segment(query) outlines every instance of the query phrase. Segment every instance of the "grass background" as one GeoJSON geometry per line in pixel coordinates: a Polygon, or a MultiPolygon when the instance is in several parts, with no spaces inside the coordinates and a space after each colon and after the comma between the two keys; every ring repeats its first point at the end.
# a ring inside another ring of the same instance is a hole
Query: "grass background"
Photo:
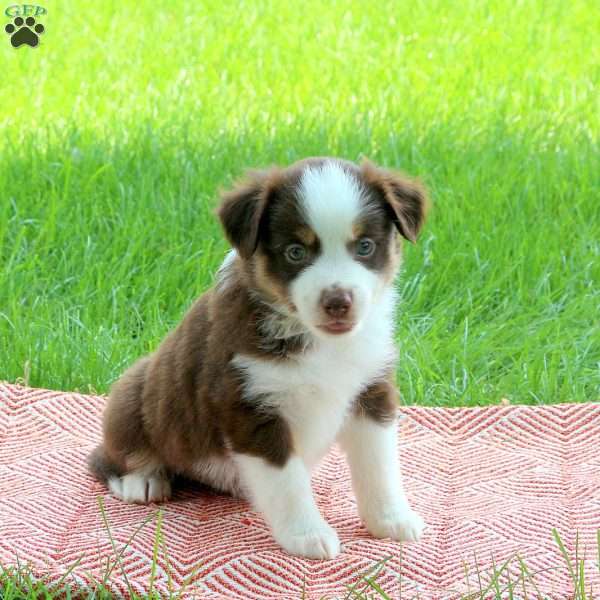
{"type": "Polygon", "coordinates": [[[402,343],[397,380],[405,403],[464,405],[510,402],[543,403],[600,399],[600,158],[599,146],[600,4],[579,0],[490,0],[390,2],[153,2],[46,2],[45,30],[40,47],[13,49],[4,33],[0,51],[0,378],[54,388],[104,391],[133,359],[153,349],[210,282],[227,248],[213,214],[218,190],[249,167],[290,162],[313,153],[370,159],[421,177],[431,190],[434,208],[418,245],[406,249],[405,269],[398,282],[404,300],[398,312],[398,340],[402,343]]]}

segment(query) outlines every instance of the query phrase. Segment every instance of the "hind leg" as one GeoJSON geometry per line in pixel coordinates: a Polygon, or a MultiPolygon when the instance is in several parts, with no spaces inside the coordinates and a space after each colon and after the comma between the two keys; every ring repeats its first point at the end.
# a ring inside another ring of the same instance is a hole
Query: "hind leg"
{"type": "Polygon", "coordinates": [[[171,485],[169,473],[163,466],[163,462],[153,449],[150,443],[144,421],[142,406],[142,394],[150,358],[146,357],[140,360],[127,370],[113,386],[103,418],[103,443],[89,456],[88,463],[91,472],[100,480],[106,483],[115,496],[127,502],[145,503],[167,500],[171,495],[171,485]]]}
{"type": "Polygon", "coordinates": [[[88,467],[91,473],[99,480],[105,483],[116,497],[124,501],[140,503],[157,502],[168,500],[171,495],[171,479],[167,470],[155,459],[150,457],[146,454],[131,455],[123,460],[120,465],[108,457],[105,446],[100,445],[88,456],[88,467]]]}
{"type": "Polygon", "coordinates": [[[107,484],[112,493],[118,498],[126,502],[133,503],[163,502],[171,498],[171,481],[165,469],[152,464],[146,466],[127,473],[121,476],[113,475],[108,478],[107,484]]]}

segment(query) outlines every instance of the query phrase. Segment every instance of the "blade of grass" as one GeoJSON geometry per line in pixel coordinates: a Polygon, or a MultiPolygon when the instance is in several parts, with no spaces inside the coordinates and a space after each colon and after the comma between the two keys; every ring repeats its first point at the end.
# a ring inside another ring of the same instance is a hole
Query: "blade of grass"
{"type": "Polygon", "coordinates": [[[495,589],[496,597],[500,599],[500,590],[499,577],[500,573],[497,569],[495,558],[496,557],[492,556],[492,575],[490,583],[491,587],[495,589]]]}
{"type": "Polygon", "coordinates": [[[159,534],[159,536],[166,566],[167,580],[168,591],[169,593],[169,598],[173,598],[173,584],[171,572],[171,567],[168,552],[166,545],[166,541],[164,538],[162,531],[159,534]]]}
{"type": "MultiPolygon", "coordinates": [[[[513,593],[515,585],[518,583],[518,579],[514,584],[512,581],[510,571],[510,565],[508,565],[506,569],[507,584],[508,600],[513,600],[514,598],[514,593],[513,593]]],[[[500,598],[502,597],[501,595],[500,598]]]]}
{"type": "MultiPolygon", "coordinates": [[[[141,529],[152,520],[153,520],[155,516],[154,514],[149,514],[135,530],[116,557],[119,562],[122,557],[124,553],[141,529]]],[[[109,570],[105,576],[106,578],[110,576],[116,564],[116,561],[109,570]]],[[[101,496],[98,497],[102,512],[104,509],[102,498],[101,496]]],[[[103,516],[105,516],[104,511],[103,516]]],[[[104,522],[107,523],[107,520],[104,522]]],[[[109,534],[110,537],[110,531],[109,534]]]]}
{"type": "Polygon", "coordinates": [[[552,534],[566,563],[572,581],[575,582],[576,580],[576,576],[571,560],[562,540],[556,528],[552,528],[552,534]]]}
{"type": "Polygon", "coordinates": [[[578,587],[576,592],[581,600],[586,600],[585,585],[585,560],[586,556],[585,547],[583,550],[583,556],[580,560],[578,551],[579,549],[579,533],[577,530],[576,535],[576,562],[578,575],[578,579],[577,581],[578,587]]]}
{"type": "Polygon", "coordinates": [[[80,563],[84,556],[85,555],[81,555],[69,568],[58,581],[55,585],[54,583],[53,586],[59,588],[61,584],[65,581],[66,577],[70,575],[78,564],[80,563]]]}
{"type": "Polygon", "coordinates": [[[379,569],[378,573],[383,569],[385,565],[392,557],[388,556],[375,563],[375,564],[366,571],[360,575],[358,581],[348,588],[348,593],[343,600],[347,600],[352,597],[356,597],[356,593],[357,594],[361,594],[367,589],[368,585],[364,585],[362,590],[359,592],[357,592],[357,587],[361,584],[365,582],[366,577],[368,577],[371,573],[375,572],[379,569]],[[352,596],[353,593],[355,596],[352,596]]]}
{"type": "Polygon", "coordinates": [[[469,574],[469,566],[467,562],[462,558],[463,567],[465,576],[465,580],[467,585],[467,596],[470,597],[472,593],[471,590],[471,586],[469,574]]]}
{"type": "Polygon", "coordinates": [[[203,563],[199,562],[196,567],[194,567],[188,576],[184,580],[181,585],[179,592],[176,593],[175,599],[179,599],[185,590],[190,584],[195,577],[197,573],[200,569],[203,563]]]}
{"type": "MultiPolygon", "coordinates": [[[[519,562],[521,570],[521,573],[525,574],[532,585],[536,593],[537,597],[541,598],[542,596],[538,588],[533,579],[533,575],[530,574],[529,570],[521,556],[517,553],[517,559],[519,562]]],[[[525,597],[526,596],[525,585],[525,579],[523,583],[525,597]]]]}
{"type": "Polygon", "coordinates": [[[366,578],[365,580],[367,583],[369,588],[370,587],[377,592],[380,596],[382,598],[385,600],[391,600],[390,596],[385,593],[385,592],[373,578],[366,578]]]}
{"type": "Polygon", "coordinates": [[[153,547],[153,554],[151,570],[149,589],[149,596],[152,597],[153,590],[157,564],[158,558],[158,551],[160,534],[162,527],[162,518],[163,512],[160,508],[157,515],[157,518],[155,536],[153,547]]]}
{"type": "MultiPolygon", "coordinates": [[[[129,592],[132,597],[133,595],[133,590],[130,584],[126,574],[125,570],[121,561],[121,557],[117,551],[115,542],[113,537],[105,510],[102,496],[98,496],[97,500],[100,508],[101,514],[111,545],[116,556],[116,561],[119,565],[127,586],[129,592]]],[[[112,567],[109,572],[105,576],[104,582],[107,583],[108,577],[112,571],[112,567]]]]}

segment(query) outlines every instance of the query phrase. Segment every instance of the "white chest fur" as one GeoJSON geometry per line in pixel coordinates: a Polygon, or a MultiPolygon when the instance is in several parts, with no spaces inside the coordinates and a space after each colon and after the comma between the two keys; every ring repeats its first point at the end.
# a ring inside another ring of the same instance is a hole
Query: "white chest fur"
{"type": "Polygon", "coordinates": [[[313,466],[330,447],[341,427],[354,399],[368,384],[384,374],[394,362],[395,352],[392,336],[393,295],[391,291],[363,322],[361,329],[352,335],[315,340],[313,345],[299,356],[283,361],[263,360],[243,355],[236,355],[232,363],[245,373],[244,394],[250,400],[254,398],[266,408],[277,410],[291,428],[295,451],[304,461],[307,466],[313,466]]]}

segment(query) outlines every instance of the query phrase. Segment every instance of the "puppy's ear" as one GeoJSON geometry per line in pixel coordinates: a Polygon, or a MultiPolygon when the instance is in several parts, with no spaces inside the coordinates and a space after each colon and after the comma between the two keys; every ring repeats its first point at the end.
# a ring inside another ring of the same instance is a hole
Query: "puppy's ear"
{"type": "Polygon", "coordinates": [[[222,203],[217,209],[217,213],[229,241],[237,250],[241,257],[247,259],[252,256],[258,245],[260,224],[277,181],[278,169],[274,168],[267,170],[249,172],[245,180],[235,185],[233,189],[221,193],[222,203]]]}
{"type": "Polygon", "coordinates": [[[418,181],[407,178],[391,170],[381,168],[376,166],[368,160],[364,160],[361,166],[361,173],[366,183],[375,187],[382,195],[387,207],[390,212],[390,216],[400,234],[410,241],[414,243],[423,224],[429,207],[429,202],[425,189],[418,181]]]}

